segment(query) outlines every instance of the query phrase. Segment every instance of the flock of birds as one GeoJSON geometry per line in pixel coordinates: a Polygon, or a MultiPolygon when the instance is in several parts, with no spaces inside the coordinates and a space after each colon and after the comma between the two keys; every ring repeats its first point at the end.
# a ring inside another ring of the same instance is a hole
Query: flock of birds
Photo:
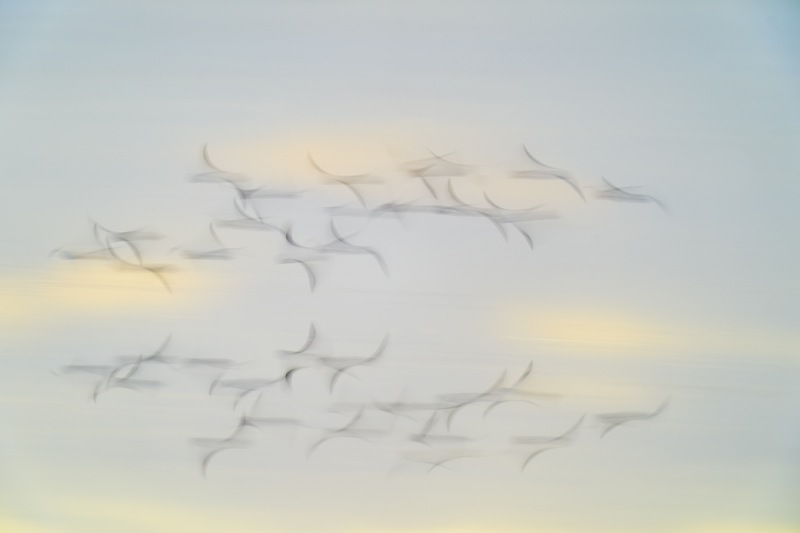
{"type": "MultiPolygon", "coordinates": [[[[232,405],[232,431],[221,436],[192,439],[192,444],[201,450],[200,466],[203,477],[221,452],[252,447],[256,433],[288,427],[304,431],[310,439],[306,454],[309,459],[330,442],[341,439],[354,439],[391,449],[400,462],[422,463],[428,473],[455,460],[509,453],[519,458],[521,471],[543,452],[569,446],[592,419],[598,425],[600,438],[622,425],[655,418],[668,406],[669,398],[650,411],[595,413],[579,413],[563,424],[563,430],[549,435],[534,434],[528,421],[516,424],[499,440],[486,432],[503,405],[514,403],[541,410],[541,402],[553,400],[555,395],[535,391],[527,386],[533,370],[532,360],[511,380],[506,369],[485,379],[489,386],[478,390],[435,393],[419,399],[383,398],[369,387],[370,378],[393,358],[389,334],[384,335],[373,351],[357,357],[337,355],[319,347],[316,324],[311,322],[306,340],[296,349],[278,350],[270,362],[271,374],[263,377],[250,363],[228,358],[185,357],[170,353],[171,335],[153,353],[118,357],[105,364],[70,364],[53,371],[60,376],[78,374],[97,377],[90,397],[95,401],[113,389],[153,391],[169,386],[161,370],[212,373],[206,392],[212,398],[223,398],[232,405]],[[309,393],[297,386],[298,375],[316,374],[320,390],[309,393]],[[270,406],[285,410],[265,417],[261,404],[266,395],[270,406]],[[313,408],[311,398],[326,397],[325,408],[313,408]],[[477,411],[479,420],[464,428],[463,419],[473,420],[477,411]]],[[[214,163],[206,145],[201,152],[207,171],[191,176],[191,182],[221,184],[233,193],[231,217],[212,221],[208,229],[213,245],[202,247],[174,246],[168,253],[180,253],[186,261],[236,260],[241,249],[225,245],[217,230],[256,230],[274,234],[286,251],[276,256],[276,262],[303,268],[311,291],[316,291],[321,262],[343,255],[367,258],[388,278],[392,273],[383,254],[375,247],[357,242],[358,232],[344,234],[338,221],[345,217],[360,217],[367,223],[378,217],[392,217],[403,223],[411,216],[444,216],[486,221],[505,240],[518,233],[532,251],[535,246],[530,224],[557,216],[540,205],[514,209],[502,206],[484,188],[479,205],[465,201],[458,192],[459,180],[478,177],[476,167],[452,161],[451,154],[430,153],[429,157],[397,165],[401,178],[420,182],[419,197],[407,201],[371,202],[365,190],[375,186],[391,188],[389,182],[377,174],[339,175],[328,171],[310,153],[307,160],[325,186],[338,187],[352,198],[341,205],[325,206],[325,238],[300,234],[296,210],[276,207],[278,202],[301,202],[314,192],[255,185],[245,176],[225,170],[214,163]]],[[[146,242],[163,239],[161,235],[145,228],[117,232],[92,221],[92,232],[96,247],[85,251],[58,249],[52,252],[67,260],[100,260],[120,268],[141,270],[171,292],[170,273],[178,266],[147,260],[146,242]]],[[[557,180],[582,203],[589,198],[610,201],[648,203],[668,212],[659,199],[616,186],[604,179],[603,188],[583,188],[570,172],[543,164],[524,147],[531,169],[507,171],[509,180],[557,180]]]]}

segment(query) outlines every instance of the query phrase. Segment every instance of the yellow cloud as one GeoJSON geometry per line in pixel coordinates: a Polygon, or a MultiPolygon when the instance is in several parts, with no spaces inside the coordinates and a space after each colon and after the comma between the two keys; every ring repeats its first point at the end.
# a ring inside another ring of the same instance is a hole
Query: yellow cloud
{"type": "MultiPolygon", "coordinates": [[[[319,174],[308,161],[309,152],[323,168],[335,174],[356,174],[387,171],[396,168],[398,163],[431,156],[427,148],[442,151],[457,150],[459,156],[468,158],[474,152],[470,147],[483,145],[478,134],[463,128],[451,127],[424,121],[407,121],[391,124],[374,124],[302,127],[269,137],[236,140],[223,143],[209,143],[209,153],[213,162],[222,169],[245,174],[254,177],[265,176],[268,181],[319,181],[319,174]]],[[[471,161],[478,164],[482,161],[471,161]]]]}
{"type": "Polygon", "coordinates": [[[221,531],[234,531],[244,533],[255,533],[263,530],[258,520],[243,520],[227,515],[221,516],[206,512],[195,507],[189,508],[149,503],[111,502],[98,502],[94,500],[78,506],[71,506],[70,513],[81,519],[102,519],[103,524],[115,521],[127,530],[147,531],[154,533],[172,533],[176,531],[191,531],[195,533],[217,533],[221,531]]]}
{"type": "Polygon", "coordinates": [[[537,313],[525,312],[516,312],[503,322],[506,326],[505,337],[520,340],[540,341],[570,345],[617,348],[634,347],[649,347],[661,345],[670,341],[669,329],[656,323],[649,322],[632,314],[610,311],[573,310],[569,311],[541,312],[537,313]]]}
{"type": "Polygon", "coordinates": [[[726,324],[714,323],[711,318],[707,324],[689,323],[672,320],[662,320],[639,313],[608,309],[575,308],[571,310],[563,310],[534,312],[519,309],[504,313],[500,322],[499,336],[513,341],[542,343],[563,347],[576,352],[583,352],[601,355],[645,355],[692,356],[711,353],[730,354],[750,354],[756,352],[768,355],[800,355],[800,336],[795,332],[760,326],[744,324],[726,324]]]}
{"type": "Polygon", "coordinates": [[[0,515],[0,531],[7,533],[64,533],[64,530],[46,526],[19,519],[12,518],[9,516],[0,515]]]}
{"type": "Polygon", "coordinates": [[[282,184],[295,183],[311,184],[319,182],[323,177],[309,162],[309,153],[324,170],[335,174],[351,175],[383,171],[396,165],[398,161],[391,151],[391,146],[398,144],[398,136],[385,129],[340,129],[332,130],[298,131],[275,138],[240,141],[233,144],[209,145],[209,152],[213,162],[221,168],[250,176],[256,179],[282,184]]]}
{"type": "MultiPolygon", "coordinates": [[[[50,526],[0,515],[0,531],[11,533],[73,533],[91,531],[105,531],[116,526],[122,531],[147,531],[153,533],[172,533],[176,531],[191,531],[195,533],[217,533],[221,531],[235,531],[239,533],[253,533],[266,531],[281,533],[286,530],[270,526],[268,515],[260,508],[245,509],[239,506],[226,508],[215,507],[213,512],[210,507],[124,500],[65,498],[61,495],[53,504],[52,510],[60,513],[65,523],[76,524],[71,528],[50,526]]],[[[537,526],[529,525],[523,528],[512,525],[472,526],[454,524],[429,528],[415,528],[375,527],[350,529],[359,533],[476,533],[520,533],[531,531],[531,526],[539,533],[588,533],[594,529],[537,526]]],[[[794,533],[799,530],[790,526],[759,524],[712,522],[668,529],[655,528],[661,533],[794,533]]],[[[621,529],[626,533],[635,529],[621,529]]]]}
{"type": "Polygon", "coordinates": [[[130,269],[119,270],[103,263],[59,263],[53,268],[35,275],[0,278],[0,321],[10,330],[16,330],[55,315],[83,313],[114,312],[149,308],[182,306],[195,301],[203,290],[218,284],[218,280],[198,271],[179,270],[165,273],[172,292],[168,291],[157,277],[147,271],[130,269]]]}
{"type": "Polygon", "coordinates": [[[600,377],[576,376],[572,375],[559,377],[550,375],[539,377],[528,391],[540,394],[551,394],[556,398],[562,397],[571,401],[575,400],[596,399],[623,404],[652,398],[652,388],[641,384],[635,384],[625,380],[600,377]]]}
{"type": "Polygon", "coordinates": [[[788,526],[757,524],[714,523],[702,525],[694,526],[676,531],[675,533],[797,533],[800,529],[800,524],[796,526],[788,526]]]}
{"type": "MultiPolygon", "coordinates": [[[[344,126],[298,129],[267,138],[242,139],[208,145],[209,157],[216,166],[227,171],[243,174],[256,182],[282,187],[309,188],[325,182],[327,178],[310,163],[309,154],[324,171],[338,175],[376,174],[390,186],[392,196],[403,198],[425,192],[417,180],[402,179],[401,164],[431,157],[429,149],[441,154],[453,151],[452,160],[474,165],[475,173],[458,182],[459,195],[467,202],[489,207],[482,193],[486,192],[501,205],[516,209],[543,204],[569,212],[584,207],[577,195],[560,180],[542,180],[510,179],[508,156],[513,157],[513,150],[503,155],[487,149],[478,134],[466,129],[449,128],[434,124],[408,123],[389,126],[344,126]]],[[[524,165],[518,145],[516,149],[519,165],[524,165]]]]}

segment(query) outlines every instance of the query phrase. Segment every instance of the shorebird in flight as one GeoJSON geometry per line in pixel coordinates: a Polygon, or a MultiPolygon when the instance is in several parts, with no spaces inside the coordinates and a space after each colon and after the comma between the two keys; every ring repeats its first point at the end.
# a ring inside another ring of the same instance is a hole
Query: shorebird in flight
{"type": "Polygon", "coordinates": [[[634,193],[627,190],[635,187],[619,187],[612,184],[604,177],[601,177],[607,186],[606,188],[595,193],[595,197],[599,199],[618,201],[642,203],[652,203],[659,207],[665,214],[670,214],[664,203],[652,196],[644,194],[634,193]]]}
{"type": "Polygon", "coordinates": [[[581,187],[574,180],[570,172],[543,164],[531,154],[531,153],[524,144],[523,149],[525,154],[530,161],[540,168],[520,171],[513,171],[510,175],[514,178],[533,179],[557,179],[566,183],[585,203],[586,199],[581,187]]]}
{"type": "Polygon", "coordinates": [[[597,419],[606,426],[601,435],[601,439],[612,430],[624,424],[635,421],[641,421],[651,419],[659,415],[670,404],[670,398],[666,398],[653,412],[619,412],[600,414],[596,415],[597,419]]]}

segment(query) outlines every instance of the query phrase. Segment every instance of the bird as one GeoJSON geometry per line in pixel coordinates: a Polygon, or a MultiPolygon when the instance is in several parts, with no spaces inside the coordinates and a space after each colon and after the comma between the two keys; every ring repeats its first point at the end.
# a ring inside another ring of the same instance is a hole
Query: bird
{"type": "Polygon", "coordinates": [[[164,382],[156,380],[128,378],[116,378],[110,377],[99,382],[93,391],[92,396],[92,400],[96,403],[101,394],[115,388],[124,388],[138,391],[144,389],[159,389],[166,385],[164,382]]]}
{"type": "Polygon", "coordinates": [[[296,355],[301,354],[305,352],[313,345],[316,340],[317,332],[315,324],[312,322],[309,327],[308,334],[306,340],[302,346],[297,350],[281,350],[280,354],[289,355],[296,355]]]}
{"type": "Polygon", "coordinates": [[[311,446],[307,452],[306,457],[310,458],[313,453],[324,443],[336,438],[356,438],[362,440],[367,440],[357,432],[353,431],[353,428],[363,415],[364,409],[362,408],[346,423],[342,427],[332,430],[328,430],[327,434],[318,440],[311,446]]]}
{"type": "Polygon", "coordinates": [[[141,255],[136,247],[128,241],[124,241],[133,252],[137,259],[137,263],[132,262],[121,257],[117,252],[112,244],[107,239],[107,246],[109,251],[117,261],[119,265],[127,268],[140,269],[148,272],[154,275],[166,289],[170,293],[172,293],[172,289],[165,277],[163,273],[175,269],[170,265],[148,265],[144,264],[141,255]]]}
{"type": "Polygon", "coordinates": [[[201,472],[204,478],[208,477],[207,476],[207,472],[208,466],[211,460],[221,452],[224,451],[234,449],[238,449],[246,447],[244,440],[241,444],[235,443],[220,447],[213,450],[207,453],[202,457],[200,466],[201,472]]]}
{"type": "Polygon", "coordinates": [[[203,161],[211,170],[211,171],[193,175],[190,181],[199,182],[226,182],[230,184],[238,180],[243,180],[244,178],[243,174],[238,174],[223,170],[212,161],[208,149],[208,143],[204,143],[201,153],[203,161]]]}
{"type": "Polygon", "coordinates": [[[584,413],[575,423],[562,433],[554,437],[546,436],[517,436],[512,438],[512,441],[517,444],[524,444],[528,445],[533,444],[549,444],[561,442],[566,443],[570,441],[572,436],[580,427],[584,421],[586,416],[584,413]]]}
{"type": "Polygon", "coordinates": [[[361,192],[352,184],[340,178],[334,177],[329,179],[334,183],[336,183],[345,187],[353,194],[361,206],[365,209],[367,209],[367,205],[363,195],[362,196],[361,192]]]}
{"type": "MultiPolygon", "coordinates": [[[[214,222],[209,223],[209,232],[214,241],[217,243],[218,247],[205,250],[182,249],[182,253],[187,259],[194,260],[228,260],[234,257],[233,252],[240,248],[234,248],[226,247],[219,237],[214,227],[214,222]]],[[[171,249],[173,251],[180,249],[180,247],[171,249]]]]}
{"type": "Polygon", "coordinates": [[[179,361],[180,365],[190,368],[197,367],[206,367],[227,369],[237,365],[238,363],[231,359],[223,358],[207,358],[195,357],[193,358],[186,358],[179,361]]]}
{"type": "Polygon", "coordinates": [[[643,203],[652,203],[659,207],[665,214],[671,214],[665,204],[658,199],[649,195],[630,192],[624,189],[632,187],[622,188],[618,187],[609,182],[605,177],[601,177],[608,187],[594,194],[599,199],[643,203]]]}
{"type": "Polygon", "coordinates": [[[532,371],[533,366],[533,362],[531,361],[517,380],[509,387],[504,388],[500,387],[497,388],[490,394],[496,398],[488,405],[483,414],[483,419],[493,410],[498,406],[504,403],[516,401],[533,404],[531,401],[522,399],[514,398],[509,399],[507,396],[518,392],[518,387],[528,378],[532,371]]]}
{"type": "Polygon", "coordinates": [[[317,281],[317,277],[314,271],[308,263],[309,262],[294,258],[285,258],[280,260],[280,263],[287,264],[297,264],[301,266],[304,270],[308,278],[310,290],[313,292],[315,289],[317,281]]]}
{"type": "Polygon", "coordinates": [[[243,207],[235,199],[233,200],[234,208],[241,216],[241,218],[228,220],[218,220],[216,224],[223,226],[244,229],[248,229],[264,231],[276,231],[280,233],[285,233],[283,228],[265,221],[258,212],[257,216],[249,215],[243,207]]]}
{"type": "Polygon", "coordinates": [[[612,430],[624,424],[634,421],[641,421],[653,418],[660,414],[670,404],[670,399],[668,396],[653,412],[620,412],[599,414],[595,416],[600,422],[606,425],[605,429],[601,432],[601,439],[612,430]]]}
{"type": "Polygon", "coordinates": [[[351,243],[343,236],[338,231],[332,218],[330,224],[331,230],[334,235],[336,240],[330,243],[314,248],[320,252],[334,254],[365,254],[373,257],[381,269],[385,276],[389,276],[388,266],[380,253],[370,247],[356,245],[351,243]]]}
{"type": "Polygon", "coordinates": [[[133,365],[135,368],[134,372],[139,369],[142,364],[151,363],[161,363],[167,365],[171,365],[176,362],[176,358],[166,357],[163,355],[166,349],[171,342],[172,338],[171,332],[153,352],[146,356],[140,355],[131,357],[129,356],[121,356],[118,360],[124,365],[133,365]]]}
{"type": "Polygon", "coordinates": [[[420,172],[420,175],[424,177],[451,176],[463,176],[467,174],[468,170],[472,169],[473,166],[454,162],[446,158],[456,152],[449,152],[445,154],[438,154],[429,148],[426,149],[432,156],[426,160],[432,163],[425,169],[420,172]],[[437,172],[435,169],[439,169],[437,172]]]}
{"type": "Polygon", "coordinates": [[[334,388],[340,377],[350,370],[359,366],[364,366],[372,364],[378,360],[384,353],[389,341],[388,333],[383,339],[373,354],[365,358],[348,358],[326,357],[320,358],[321,362],[331,368],[335,369],[330,381],[329,389],[332,394],[334,388]]]}
{"type": "Polygon", "coordinates": [[[446,419],[446,426],[449,431],[455,416],[462,408],[482,400],[492,394],[495,390],[499,388],[505,379],[507,371],[504,370],[496,381],[485,391],[477,394],[457,395],[439,395],[439,398],[446,401],[451,400],[456,400],[455,404],[443,407],[441,409],[450,411],[446,419]]]}
{"type": "Polygon", "coordinates": [[[565,170],[549,166],[542,163],[531,154],[527,147],[523,143],[523,150],[527,157],[536,165],[540,167],[539,169],[512,172],[512,177],[516,178],[539,179],[557,179],[562,181],[572,188],[579,197],[585,202],[586,200],[584,193],[573,179],[570,173],[565,170]]]}
{"type": "Polygon", "coordinates": [[[103,260],[107,261],[115,259],[106,247],[100,249],[84,252],[78,252],[62,249],[64,248],[56,248],[49,253],[49,256],[59,255],[62,259],[71,260],[103,260]]]}
{"type": "Polygon", "coordinates": [[[457,194],[454,188],[452,178],[448,179],[447,189],[449,194],[453,200],[461,206],[473,209],[476,207],[471,204],[469,204],[463,201],[457,194]]]}
{"type": "Polygon", "coordinates": [[[144,227],[132,230],[122,231],[113,231],[101,225],[91,218],[88,219],[92,225],[94,237],[98,244],[102,246],[105,242],[101,235],[104,234],[113,241],[123,241],[127,242],[151,240],[158,240],[163,239],[163,235],[144,227]]]}
{"type": "Polygon", "coordinates": [[[521,467],[521,472],[523,472],[527,466],[531,461],[542,453],[555,449],[563,447],[561,446],[552,446],[550,447],[546,447],[535,451],[526,458],[521,467]]]}
{"type": "Polygon", "coordinates": [[[500,206],[495,201],[491,199],[486,191],[484,191],[483,196],[487,203],[497,210],[501,211],[512,212],[528,212],[533,211],[539,209],[546,204],[538,204],[532,207],[522,208],[516,209],[512,209],[500,206]]]}
{"type": "Polygon", "coordinates": [[[534,249],[534,242],[532,237],[529,232],[528,232],[517,224],[511,223],[512,227],[513,227],[522,235],[526,242],[529,248],[533,251],[534,249]]]}
{"type": "Polygon", "coordinates": [[[374,177],[370,174],[340,175],[332,173],[322,168],[310,153],[309,151],[307,154],[307,158],[312,167],[323,175],[338,181],[342,180],[347,181],[367,182],[374,181],[374,177]],[[373,178],[371,181],[370,178],[373,178]]]}

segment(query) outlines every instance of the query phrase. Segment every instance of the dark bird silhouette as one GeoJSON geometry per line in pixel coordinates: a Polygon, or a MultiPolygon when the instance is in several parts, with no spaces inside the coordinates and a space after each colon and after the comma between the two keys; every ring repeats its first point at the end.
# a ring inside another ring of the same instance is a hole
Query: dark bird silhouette
{"type": "Polygon", "coordinates": [[[497,210],[507,212],[516,213],[527,212],[531,212],[541,208],[546,204],[538,204],[532,207],[513,209],[505,207],[498,205],[495,201],[491,199],[486,191],[483,191],[483,196],[487,203],[497,210]]]}
{"type": "Polygon", "coordinates": [[[525,469],[532,460],[540,455],[540,454],[550,450],[557,449],[564,446],[552,446],[550,447],[546,447],[535,451],[526,458],[521,467],[521,472],[524,472],[525,469]]]}
{"type": "Polygon", "coordinates": [[[241,215],[241,218],[228,220],[217,220],[217,225],[242,229],[246,229],[264,231],[276,231],[284,235],[284,229],[277,225],[267,222],[261,216],[258,212],[256,217],[247,212],[234,198],[233,202],[235,210],[241,215]]]}
{"type": "Polygon", "coordinates": [[[163,273],[175,269],[170,265],[148,265],[143,262],[140,252],[130,241],[124,241],[136,257],[137,262],[132,262],[120,256],[115,249],[111,242],[107,240],[108,250],[116,260],[118,265],[127,268],[142,270],[150,273],[157,278],[169,293],[173,293],[171,288],[163,273]]]}
{"type": "Polygon", "coordinates": [[[335,174],[323,169],[309,152],[307,156],[309,162],[313,168],[325,176],[332,178],[338,181],[342,180],[352,182],[375,182],[374,177],[369,174],[343,175],[335,174]]]}
{"type": "Polygon", "coordinates": [[[309,449],[306,456],[308,458],[324,443],[337,438],[354,438],[362,440],[367,440],[359,431],[355,431],[354,428],[355,425],[361,418],[365,409],[361,408],[346,424],[339,428],[334,430],[328,430],[327,434],[315,442],[309,449]]]}
{"type": "Polygon", "coordinates": [[[110,377],[105,380],[99,382],[93,391],[92,396],[92,400],[96,403],[101,394],[116,388],[123,388],[136,391],[147,390],[157,390],[167,385],[162,381],[146,379],[126,378],[118,378],[110,377]]]}
{"type": "Polygon", "coordinates": [[[516,178],[539,179],[557,179],[562,181],[572,188],[575,193],[585,202],[586,200],[584,193],[574,180],[568,171],[549,166],[542,163],[532,155],[524,144],[523,149],[526,155],[539,169],[512,172],[512,176],[516,178]]]}
{"type": "Polygon", "coordinates": [[[608,187],[595,193],[595,197],[599,199],[628,202],[645,203],[652,203],[659,207],[664,213],[669,214],[669,211],[663,202],[652,196],[644,194],[633,193],[625,190],[633,187],[620,188],[612,184],[603,176],[603,180],[608,187]]]}
{"type": "Polygon", "coordinates": [[[366,201],[360,191],[356,187],[356,186],[342,179],[338,178],[331,178],[332,182],[343,186],[347,188],[353,195],[364,209],[367,209],[366,201]]]}
{"type": "Polygon", "coordinates": [[[419,179],[430,195],[435,199],[439,198],[437,193],[435,189],[425,176],[425,172],[429,170],[436,163],[431,163],[431,164],[416,168],[408,168],[404,170],[413,178],[419,179]]]}
{"type": "Polygon", "coordinates": [[[212,459],[217,456],[220,452],[235,449],[241,449],[247,447],[250,443],[244,440],[233,440],[226,442],[226,444],[211,451],[203,455],[200,465],[201,473],[205,479],[207,475],[208,466],[212,459]]]}
{"type": "Polygon", "coordinates": [[[456,192],[454,187],[452,178],[448,179],[447,189],[449,194],[454,201],[458,204],[464,207],[472,209],[476,209],[476,206],[467,203],[460,198],[456,192]]]}
{"type": "Polygon", "coordinates": [[[431,163],[427,168],[420,172],[421,175],[426,177],[447,176],[463,176],[467,174],[473,168],[473,166],[455,162],[446,158],[456,152],[449,152],[445,154],[438,154],[428,148],[427,150],[432,156],[426,160],[431,163]]]}
{"type": "Polygon", "coordinates": [[[500,387],[505,379],[507,372],[504,370],[496,381],[485,391],[477,394],[452,394],[440,395],[439,399],[446,401],[456,401],[454,404],[442,407],[440,409],[449,411],[446,421],[446,426],[449,431],[451,428],[452,422],[458,412],[465,407],[480,401],[492,395],[492,393],[500,387]]]}
{"type": "Polygon", "coordinates": [[[290,350],[283,350],[279,353],[286,355],[296,355],[304,353],[312,347],[316,339],[317,335],[316,327],[314,323],[312,322],[309,327],[308,334],[306,340],[302,346],[297,350],[292,351],[290,350]]]}
{"type": "Polygon", "coordinates": [[[280,260],[280,263],[287,264],[297,264],[301,266],[304,270],[308,278],[310,290],[313,292],[315,289],[317,282],[317,277],[314,271],[311,267],[308,262],[299,259],[293,258],[285,258],[280,260]]]}
{"type": "Polygon", "coordinates": [[[510,402],[522,402],[536,405],[529,400],[517,398],[509,398],[509,396],[519,393],[518,389],[531,373],[533,366],[533,362],[531,361],[517,380],[509,387],[497,387],[489,394],[487,399],[494,398],[484,411],[483,416],[484,418],[493,410],[500,405],[510,402]]]}
{"type": "MultiPolygon", "coordinates": [[[[183,256],[191,260],[229,260],[234,258],[234,252],[240,248],[234,248],[226,247],[215,230],[213,221],[209,225],[209,233],[218,246],[214,248],[203,250],[182,249],[183,256]]],[[[181,249],[179,248],[173,248],[173,251],[181,249]]]]}
{"type": "Polygon", "coordinates": [[[213,162],[209,154],[207,143],[204,143],[201,154],[204,164],[211,169],[211,171],[194,175],[190,180],[197,182],[220,182],[232,184],[238,181],[244,181],[245,177],[241,174],[230,172],[222,169],[213,162]]]}
{"type": "Polygon", "coordinates": [[[571,441],[572,437],[578,430],[585,420],[586,415],[584,414],[571,426],[561,434],[553,437],[551,436],[529,436],[531,435],[513,437],[512,441],[517,444],[532,445],[548,444],[561,443],[565,444],[571,441]]]}
{"type": "Polygon", "coordinates": [[[388,277],[388,267],[382,256],[375,250],[372,247],[356,245],[348,241],[337,229],[333,219],[331,219],[330,226],[336,240],[330,243],[318,247],[315,249],[323,253],[338,254],[365,254],[373,257],[381,269],[384,275],[388,277]]]}
{"type": "Polygon", "coordinates": [[[378,347],[373,354],[365,358],[319,357],[321,362],[330,368],[335,369],[331,378],[329,388],[332,394],[336,384],[342,375],[346,374],[351,370],[357,367],[370,365],[378,361],[385,351],[389,340],[388,333],[383,339],[378,347]]]}
{"type": "Polygon", "coordinates": [[[209,358],[195,357],[193,358],[186,358],[179,361],[180,365],[188,368],[205,367],[223,369],[228,369],[238,365],[239,363],[231,359],[225,358],[209,358]]]}
{"type": "Polygon", "coordinates": [[[666,398],[653,412],[620,412],[600,414],[596,415],[597,419],[606,426],[601,434],[601,438],[615,428],[627,423],[635,421],[641,421],[651,419],[657,416],[669,405],[670,399],[666,398]]]}
{"type": "Polygon", "coordinates": [[[300,366],[290,368],[278,377],[272,378],[253,378],[223,379],[221,374],[212,382],[209,388],[209,395],[213,394],[216,389],[221,388],[233,389],[241,391],[239,398],[234,404],[238,404],[242,397],[247,395],[277,384],[284,384],[291,387],[291,381],[295,373],[300,370],[309,367],[300,366]]]}

